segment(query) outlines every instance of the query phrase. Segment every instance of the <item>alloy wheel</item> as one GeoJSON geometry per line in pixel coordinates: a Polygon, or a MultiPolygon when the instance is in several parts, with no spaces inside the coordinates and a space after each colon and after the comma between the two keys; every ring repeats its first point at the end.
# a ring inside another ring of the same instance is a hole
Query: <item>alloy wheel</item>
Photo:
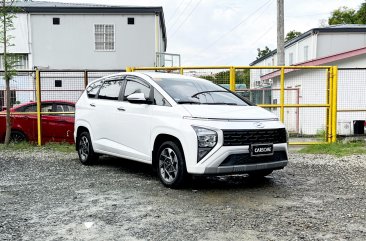
{"type": "Polygon", "coordinates": [[[79,144],[79,152],[81,160],[83,161],[87,160],[89,153],[89,141],[87,137],[83,135],[80,139],[79,144]]]}
{"type": "Polygon", "coordinates": [[[165,182],[170,183],[174,182],[177,176],[178,172],[178,159],[176,154],[173,149],[172,149],[168,147],[162,150],[159,157],[159,167],[161,176],[164,180],[165,182]]]}

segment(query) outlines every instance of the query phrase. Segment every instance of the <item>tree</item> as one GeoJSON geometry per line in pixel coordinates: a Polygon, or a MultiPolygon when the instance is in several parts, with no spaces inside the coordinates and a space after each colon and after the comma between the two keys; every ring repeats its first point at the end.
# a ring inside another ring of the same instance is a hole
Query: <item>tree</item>
{"type": "Polygon", "coordinates": [[[365,2],[361,4],[361,6],[357,12],[355,18],[356,16],[356,23],[361,24],[366,24],[366,0],[365,2]]]}
{"type": "Polygon", "coordinates": [[[361,4],[360,8],[356,11],[355,9],[351,9],[347,7],[344,6],[337,9],[332,12],[330,17],[328,19],[328,23],[329,25],[340,24],[366,24],[366,0],[365,2],[361,4]]]}
{"type": "Polygon", "coordinates": [[[285,39],[285,42],[289,41],[301,35],[302,33],[295,30],[291,30],[293,31],[288,32],[285,39]]]}
{"type": "MultiPolygon", "coordinates": [[[[228,82],[230,78],[230,71],[228,70],[226,71],[222,71],[215,74],[208,75],[204,75],[198,76],[201,78],[212,81],[213,83],[220,84],[228,84],[228,82]]],[[[235,74],[236,84],[245,84],[247,88],[250,86],[250,73],[249,69],[244,69],[242,70],[236,70],[235,74]]]]}
{"type": "Polygon", "coordinates": [[[15,66],[18,60],[16,55],[8,52],[10,47],[14,45],[10,41],[14,38],[8,33],[14,29],[13,19],[16,17],[17,8],[14,5],[15,0],[2,0],[0,12],[0,43],[3,48],[3,59],[4,77],[6,89],[6,134],[4,143],[9,145],[11,131],[10,104],[10,82],[12,78],[16,75],[15,66]]]}
{"type": "Polygon", "coordinates": [[[337,9],[332,12],[330,18],[328,19],[328,23],[329,25],[342,24],[353,24],[357,23],[356,14],[357,16],[356,11],[345,6],[344,6],[337,9]]]}
{"type": "Polygon", "coordinates": [[[258,53],[257,55],[257,59],[258,59],[270,53],[272,51],[267,47],[269,46],[264,46],[266,47],[262,50],[259,48],[257,48],[258,53]]]}

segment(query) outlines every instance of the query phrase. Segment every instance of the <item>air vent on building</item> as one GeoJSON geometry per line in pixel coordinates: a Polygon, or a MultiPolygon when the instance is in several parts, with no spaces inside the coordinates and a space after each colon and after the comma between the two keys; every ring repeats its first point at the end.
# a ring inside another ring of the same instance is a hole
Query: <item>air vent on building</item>
{"type": "Polygon", "coordinates": [[[55,87],[62,87],[62,80],[55,80],[55,87]]]}
{"type": "Polygon", "coordinates": [[[134,25],[134,18],[130,17],[132,18],[128,18],[128,25],[134,25]]]}
{"type": "Polygon", "coordinates": [[[53,25],[60,25],[60,18],[53,18],[53,25]]]}

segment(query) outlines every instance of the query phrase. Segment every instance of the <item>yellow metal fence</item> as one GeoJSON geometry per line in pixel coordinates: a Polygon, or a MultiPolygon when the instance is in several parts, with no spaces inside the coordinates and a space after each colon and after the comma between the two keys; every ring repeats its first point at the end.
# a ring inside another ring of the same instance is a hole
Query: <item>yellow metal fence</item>
{"type": "MultiPolygon", "coordinates": [[[[257,105],[267,109],[277,114],[280,120],[286,124],[293,125],[293,122],[297,122],[293,132],[290,131],[290,144],[308,144],[331,143],[336,141],[337,135],[337,76],[338,71],[336,66],[231,66],[189,66],[185,67],[132,67],[125,69],[129,72],[138,71],[154,71],[176,73],[204,78],[212,81],[218,84],[225,85],[232,91],[240,93],[250,93],[246,97],[251,100],[254,92],[265,91],[271,93],[270,98],[266,101],[259,103],[255,101],[257,105]],[[247,83],[244,89],[239,88],[243,80],[247,83]],[[298,93],[297,102],[293,96],[294,92],[298,93]],[[308,98],[302,94],[315,96],[312,98],[308,98]],[[260,82],[259,88],[255,83],[260,82]],[[318,122],[318,126],[313,124],[318,122]]],[[[262,100],[266,99],[263,93],[262,100]]]]}
{"type": "MultiPolygon", "coordinates": [[[[290,144],[307,144],[330,143],[335,142],[337,137],[337,87],[338,71],[336,66],[262,66],[258,67],[242,66],[195,66],[191,67],[167,67],[157,68],[151,67],[127,68],[126,71],[156,71],[167,72],[204,78],[237,92],[256,104],[276,114],[280,120],[284,122],[290,133],[290,144]]],[[[42,102],[46,100],[60,100],[76,102],[86,85],[91,81],[110,74],[122,72],[124,70],[35,70],[33,71],[19,71],[17,76],[13,78],[10,86],[15,98],[12,104],[20,104],[32,101],[36,102],[36,109],[31,112],[12,113],[12,116],[23,114],[33,115],[36,120],[34,129],[37,145],[44,144],[42,129],[43,117],[50,115],[73,115],[74,111],[64,112],[42,112],[42,102]],[[62,81],[62,86],[55,86],[57,81],[62,81]]],[[[1,81],[2,73],[0,70],[0,102],[3,106],[5,93],[1,81]]]]}

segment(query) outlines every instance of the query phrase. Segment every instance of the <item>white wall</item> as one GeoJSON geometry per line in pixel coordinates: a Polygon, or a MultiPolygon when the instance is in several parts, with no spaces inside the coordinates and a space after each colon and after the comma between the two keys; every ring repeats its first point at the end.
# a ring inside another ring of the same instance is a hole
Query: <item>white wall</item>
{"type": "MultiPolygon", "coordinates": [[[[326,82],[327,78],[325,70],[297,70],[289,73],[285,73],[285,88],[294,90],[285,90],[285,104],[326,104],[326,82]]],[[[314,135],[321,130],[325,130],[326,126],[326,108],[285,108],[285,124],[289,132],[297,133],[307,135],[314,135]]],[[[279,105],[280,103],[280,91],[276,90],[273,90],[272,95],[272,104],[275,99],[279,105]]],[[[279,77],[275,77],[273,80],[273,84],[272,89],[280,89],[279,81],[279,77]]],[[[273,112],[279,116],[279,108],[273,112]]]]}
{"type": "MultiPolygon", "coordinates": [[[[366,93],[365,89],[366,83],[366,69],[357,69],[353,70],[339,70],[338,75],[338,89],[337,106],[338,110],[355,109],[366,109],[366,93]]],[[[339,68],[347,68],[351,67],[360,68],[366,68],[366,54],[355,57],[349,58],[347,62],[346,60],[331,63],[339,66],[339,68]]],[[[337,123],[346,122],[351,122],[355,120],[366,120],[366,111],[360,112],[337,112],[337,123]]]]}
{"type": "Polygon", "coordinates": [[[155,16],[153,15],[81,15],[77,14],[73,15],[35,14],[31,14],[31,25],[33,48],[33,65],[53,69],[122,69],[128,66],[153,66],[155,61],[155,16]],[[94,42],[94,24],[115,24],[115,51],[105,52],[95,51],[94,42]],[[135,25],[127,25],[127,17],[135,17],[135,25]],[[53,17],[60,17],[60,25],[53,25],[52,20],[53,17]]]}
{"type": "Polygon", "coordinates": [[[318,58],[336,54],[364,47],[366,46],[366,33],[320,33],[318,36],[318,58]]]}

